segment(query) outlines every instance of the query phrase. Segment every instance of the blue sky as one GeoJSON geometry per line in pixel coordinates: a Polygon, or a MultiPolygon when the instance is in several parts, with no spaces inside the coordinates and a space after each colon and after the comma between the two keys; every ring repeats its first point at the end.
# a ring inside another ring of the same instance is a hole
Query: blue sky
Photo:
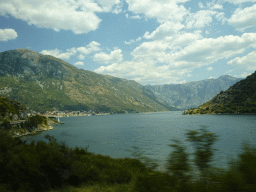
{"type": "Polygon", "coordinates": [[[222,75],[229,75],[237,77],[246,77],[256,70],[256,0],[46,0],[42,1],[36,0],[0,0],[0,52],[21,48],[27,48],[48,55],[52,55],[68,62],[82,69],[93,71],[100,74],[105,74],[136,81],[144,85],[149,84],[172,84],[189,82],[212,78],[217,78],[222,75]]]}

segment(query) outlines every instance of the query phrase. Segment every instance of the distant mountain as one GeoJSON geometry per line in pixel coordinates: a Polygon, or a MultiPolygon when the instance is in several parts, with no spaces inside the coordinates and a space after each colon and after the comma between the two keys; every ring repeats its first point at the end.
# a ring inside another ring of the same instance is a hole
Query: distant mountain
{"type": "Polygon", "coordinates": [[[192,114],[206,114],[227,113],[256,113],[256,71],[251,75],[249,76],[245,79],[238,82],[225,91],[222,91],[212,99],[208,102],[200,106],[196,109],[191,109],[187,111],[187,113],[192,114]]]}
{"type": "Polygon", "coordinates": [[[143,86],[134,81],[130,81],[123,79],[105,75],[100,75],[90,71],[79,69],[72,65],[60,59],[50,56],[46,56],[31,50],[25,49],[17,49],[0,53],[0,95],[5,96],[18,101],[24,104],[30,109],[38,111],[55,110],[86,110],[93,109],[97,111],[108,112],[122,112],[126,111],[131,112],[166,111],[174,109],[158,98],[150,91],[143,86]]]}
{"type": "Polygon", "coordinates": [[[157,85],[151,86],[153,85],[147,85],[146,88],[154,93],[158,97],[160,98],[171,106],[181,109],[187,109],[192,107],[196,107],[208,101],[221,91],[226,91],[230,86],[243,79],[229,76],[230,75],[225,75],[215,79],[209,79],[195,82],[191,82],[183,84],[173,84],[157,85]]]}

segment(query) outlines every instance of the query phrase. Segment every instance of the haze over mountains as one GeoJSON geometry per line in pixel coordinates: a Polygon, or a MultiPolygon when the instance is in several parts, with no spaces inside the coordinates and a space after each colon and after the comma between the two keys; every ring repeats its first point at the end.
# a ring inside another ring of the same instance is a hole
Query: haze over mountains
{"type": "Polygon", "coordinates": [[[225,91],[231,86],[243,78],[238,78],[232,77],[228,75],[224,75],[216,79],[208,79],[200,81],[195,82],[191,82],[183,84],[176,84],[156,85],[152,86],[147,84],[146,88],[150,90],[158,97],[159,97],[171,106],[181,109],[186,109],[198,106],[210,100],[221,91],[225,91]]]}
{"type": "Polygon", "coordinates": [[[209,79],[201,81],[182,84],[174,84],[150,86],[152,85],[143,86],[136,82],[131,80],[127,80],[106,75],[100,75],[90,71],[79,69],[72,65],[62,60],[51,56],[45,55],[26,49],[17,49],[0,53],[0,95],[5,96],[18,101],[25,105],[29,108],[37,111],[56,110],[94,110],[104,112],[136,112],[165,111],[196,107],[212,98],[221,91],[227,90],[232,85],[241,79],[236,78],[229,76],[222,76],[217,79],[209,79]]]}

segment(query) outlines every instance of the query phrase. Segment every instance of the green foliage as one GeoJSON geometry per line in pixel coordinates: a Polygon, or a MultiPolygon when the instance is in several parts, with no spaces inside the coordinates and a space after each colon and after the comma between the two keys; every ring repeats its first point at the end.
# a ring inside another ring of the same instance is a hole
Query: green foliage
{"type": "MultiPolygon", "coordinates": [[[[216,140],[216,135],[207,131],[203,128],[198,131],[189,131],[187,136],[200,152],[193,155],[201,157],[200,166],[204,167],[204,180],[198,180],[194,177],[187,177],[189,169],[188,156],[183,145],[178,140],[173,140],[174,144],[169,145],[174,149],[170,155],[168,161],[168,172],[153,171],[151,167],[147,168],[145,164],[136,159],[113,159],[109,157],[101,155],[96,155],[87,151],[87,148],[70,148],[63,144],[59,144],[55,138],[51,136],[46,136],[48,142],[40,141],[27,144],[21,141],[17,138],[13,138],[5,132],[0,131],[0,190],[5,191],[43,191],[51,189],[60,188],[69,185],[77,186],[83,183],[93,184],[97,185],[102,184],[111,186],[117,184],[121,186],[119,191],[148,192],[167,192],[171,191],[180,192],[186,191],[196,192],[237,191],[241,192],[245,191],[252,192],[256,192],[256,149],[244,144],[242,154],[240,154],[238,159],[231,162],[227,170],[214,168],[209,170],[209,165],[212,155],[209,151],[213,150],[211,147],[216,140]]],[[[135,147],[133,156],[140,157],[144,154],[135,147]]],[[[76,191],[73,187],[71,191],[76,191]]],[[[98,188],[99,191],[104,188],[98,188]]]]}
{"type": "Polygon", "coordinates": [[[31,128],[36,127],[41,124],[43,124],[47,125],[47,121],[46,117],[38,115],[36,115],[31,117],[30,117],[26,120],[25,125],[27,127],[31,128]]]}
{"type": "Polygon", "coordinates": [[[194,158],[195,163],[199,169],[203,177],[205,169],[209,168],[210,164],[209,164],[213,155],[214,150],[212,147],[212,146],[217,139],[217,136],[213,133],[208,132],[205,128],[206,127],[203,127],[197,131],[191,130],[187,132],[188,141],[191,141],[195,148],[195,160],[194,158]]]}
{"type": "Polygon", "coordinates": [[[134,158],[138,159],[142,162],[149,168],[153,170],[155,170],[158,166],[158,164],[157,164],[155,159],[150,158],[144,155],[145,153],[145,151],[141,151],[139,147],[135,146],[132,146],[132,150],[126,150],[130,152],[131,152],[131,156],[134,158]]]}
{"type": "Polygon", "coordinates": [[[43,141],[33,142],[29,144],[22,143],[19,139],[15,139],[3,132],[0,132],[0,185],[6,185],[11,189],[15,191],[39,191],[63,186],[68,184],[75,185],[88,182],[97,182],[111,184],[128,184],[136,174],[147,170],[144,164],[138,160],[132,159],[113,159],[109,157],[94,154],[87,152],[87,148],[77,148],[73,149],[68,147],[63,144],[59,144],[55,138],[48,135],[45,137],[49,140],[47,143],[43,141]]]}
{"type": "Polygon", "coordinates": [[[1,124],[0,127],[1,128],[2,128],[6,130],[12,129],[11,128],[11,126],[9,121],[5,119],[4,119],[1,124]]]}
{"type": "Polygon", "coordinates": [[[14,114],[18,115],[19,113],[24,111],[25,110],[25,106],[24,106],[17,102],[8,98],[0,96],[0,121],[1,121],[5,119],[12,120],[12,118],[14,114]]]}
{"type": "Polygon", "coordinates": [[[174,148],[174,149],[170,155],[169,155],[167,167],[168,171],[173,175],[180,181],[178,182],[185,182],[189,179],[188,172],[190,170],[189,159],[189,155],[186,153],[185,148],[180,142],[180,141],[173,139],[175,140],[171,140],[175,143],[173,144],[171,144],[170,147],[174,148]]]}
{"type": "Polygon", "coordinates": [[[158,172],[146,172],[137,175],[134,181],[133,186],[134,191],[139,192],[167,192],[172,191],[172,187],[174,186],[175,178],[169,175],[169,174],[158,172]]]}
{"type": "MultiPolygon", "coordinates": [[[[199,113],[202,114],[210,113],[217,114],[227,114],[244,113],[255,114],[256,112],[256,88],[255,90],[256,82],[256,71],[251,75],[249,76],[245,79],[238,82],[232,86],[226,91],[224,92],[222,91],[210,101],[198,107],[199,113]],[[210,111],[205,112],[203,108],[204,107],[212,107],[212,110],[210,111]]],[[[190,109],[189,111],[190,111],[194,114],[199,114],[194,110],[190,109]]]]}

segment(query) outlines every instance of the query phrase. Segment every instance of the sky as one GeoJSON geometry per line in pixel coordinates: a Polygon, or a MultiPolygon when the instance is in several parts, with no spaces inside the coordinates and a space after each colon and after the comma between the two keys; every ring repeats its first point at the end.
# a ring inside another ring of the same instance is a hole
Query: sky
{"type": "Polygon", "coordinates": [[[135,81],[143,85],[177,84],[214,78],[224,75],[230,75],[236,77],[245,77],[256,71],[256,0],[42,0],[0,0],[0,52],[21,48],[26,48],[47,55],[51,55],[61,59],[79,68],[105,75],[109,75],[135,81]]]}

